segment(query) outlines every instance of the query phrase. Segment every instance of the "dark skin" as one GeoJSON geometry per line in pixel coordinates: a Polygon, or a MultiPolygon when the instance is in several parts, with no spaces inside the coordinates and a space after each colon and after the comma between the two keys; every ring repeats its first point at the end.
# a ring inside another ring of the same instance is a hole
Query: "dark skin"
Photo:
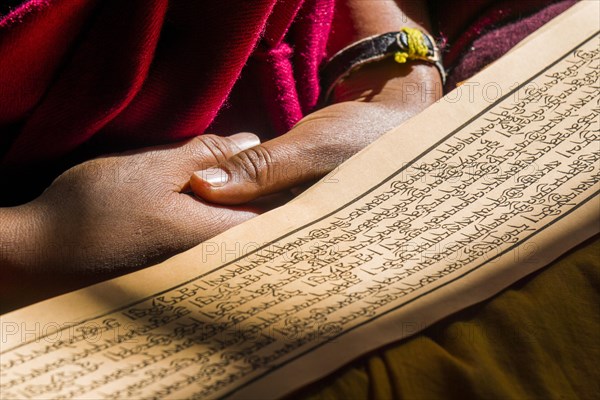
{"type": "MultiPolygon", "coordinates": [[[[398,64],[390,59],[362,67],[335,88],[329,105],[308,115],[286,134],[259,145],[258,137],[250,133],[228,138],[206,135],[181,143],[102,157],[76,166],[64,173],[38,199],[18,207],[0,209],[0,291],[3,305],[9,298],[14,305],[20,305],[104,278],[152,264],[203,241],[266,210],[268,206],[248,202],[270,194],[283,193],[321,177],[386,132],[430,105],[441,96],[440,74],[434,66],[417,62],[398,64]]],[[[348,0],[346,6],[338,10],[331,41],[338,49],[367,36],[397,30],[403,26],[429,28],[425,6],[422,1],[364,0],[348,0]]]]}

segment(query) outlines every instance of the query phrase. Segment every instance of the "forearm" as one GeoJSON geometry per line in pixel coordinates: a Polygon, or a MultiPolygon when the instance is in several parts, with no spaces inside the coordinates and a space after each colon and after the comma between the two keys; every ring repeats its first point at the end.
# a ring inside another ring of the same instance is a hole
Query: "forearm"
{"type": "Polygon", "coordinates": [[[432,72],[426,65],[412,65],[408,67],[398,65],[392,59],[366,66],[356,73],[351,82],[341,82],[333,103],[308,115],[299,122],[289,133],[301,137],[309,130],[317,130],[323,139],[331,139],[333,143],[339,143],[339,137],[349,135],[348,142],[353,144],[352,148],[337,149],[337,153],[343,152],[352,155],[378,137],[426,108],[441,97],[441,85],[435,67],[432,72]]]}
{"type": "MultiPolygon", "coordinates": [[[[379,137],[421,111],[438,98],[434,93],[425,94],[422,98],[420,93],[407,94],[405,90],[407,86],[421,84],[429,72],[427,68],[413,68],[404,76],[392,78],[384,83],[385,88],[379,91],[375,98],[363,101],[359,100],[361,96],[368,97],[371,89],[366,88],[361,95],[355,85],[354,100],[335,103],[309,114],[300,121],[286,134],[268,142],[269,153],[271,158],[285,160],[283,164],[293,165],[283,175],[284,179],[274,186],[274,191],[285,189],[290,182],[303,183],[308,180],[319,178],[371,143],[379,137]],[[302,168],[297,168],[292,160],[312,160],[302,168]],[[313,138],[308,142],[306,138],[313,138]]],[[[371,73],[378,76],[390,67],[381,63],[375,63],[364,76],[366,81],[371,73]]],[[[391,64],[391,69],[397,66],[391,64]]],[[[368,87],[367,81],[364,86],[368,87]]]]}

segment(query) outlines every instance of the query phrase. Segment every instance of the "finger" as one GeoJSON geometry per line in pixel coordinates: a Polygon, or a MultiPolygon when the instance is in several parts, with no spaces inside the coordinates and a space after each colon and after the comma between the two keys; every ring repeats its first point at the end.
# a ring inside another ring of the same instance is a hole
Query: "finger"
{"type": "Polygon", "coordinates": [[[215,166],[195,172],[190,179],[190,186],[195,194],[208,201],[221,204],[238,204],[245,203],[261,196],[281,191],[298,185],[321,176],[330,171],[337,163],[331,156],[337,153],[328,150],[331,146],[326,143],[318,143],[306,136],[288,134],[244,151],[215,166]]]}
{"type": "Polygon", "coordinates": [[[207,203],[201,199],[192,196],[181,194],[177,194],[178,198],[177,209],[171,217],[182,230],[177,234],[177,240],[189,241],[190,247],[211,238],[221,233],[230,228],[248,220],[258,215],[263,211],[257,207],[253,206],[226,206],[207,203]]]}
{"type": "Polygon", "coordinates": [[[249,132],[242,132],[225,137],[209,134],[205,134],[194,138],[187,142],[185,148],[191,155],[190,159],[191,163],[195,170],[208,168],[224,161],[236,154],[247,149],[254,147],[260,144],[260,140],[258,136],[249,132]]]}
{"type": "Polygon", "coordinates": [[[207,134],[193,138],[185,144],[183,150],[186,154],[178,168],[180,172],[176,175],[181,175],[182,180],[179,186],[181,192],[189,191],[189,175],[194,171],[201,169],[205,169],[223,162],[229,158],[242,151],[260,144],[260,139],[254,134],[247,132],[242,132],[226,137],[222,137],[210,134],[207,134]]]}

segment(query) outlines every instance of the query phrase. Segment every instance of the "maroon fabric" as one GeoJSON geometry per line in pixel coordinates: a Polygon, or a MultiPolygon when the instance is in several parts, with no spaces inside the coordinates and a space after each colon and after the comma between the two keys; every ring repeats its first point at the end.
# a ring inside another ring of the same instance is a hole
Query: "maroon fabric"
{"type": "MultiPolygon", "coordinates": [[[[284,132],[315,107],[319,94],[318,69],[326,54],[326,46],[333,16],[335,0],[84,0],[27,0],[0,20],[0,185],[11,190],[0,191],[0,204],[15,204],[35,196],[54,177],[71,165],[101,153],[180,140],[208,131],[223,135],[242,130],[254,131],[265,139],[284,132]],[[27,181],[29,193],[13,186],[27,181]],[[21,197],[2,201],[16,194],[21,197]]],[[[464,2],[436,2],[432,9],[448,42],[446,57],[453,55],[458,60],[475,38],[488,28],[488,22],[503,23],[539,5],[543,0],[511,1],[472,0],[464,2]]],[[[466,61],[461,70],[463,75],[479,67],[466,61]]],[[[459,74],[453,73],[450,81],[455,82],[459,74]]]]}
{"type": "MultiPolygon", "coordinates": [[[[523,19],[544,8],[558,2],[558,0],[466,0],[458,2],[446,2],[430,1],[430,8],[432,17],[443,53],[444,66],[451,72],[462,56],[470,51],[473,41],[488,32],[512,22],[523,19]]],[[[509,41],[500,38],[500,46],[505,49],[510,48],[509,41]]],[[[455,84],[449,82],[448,89],[452,89],[455,84]]]]}
{"type": "Polygon", "coordinates": [[[447,87],[451,90],[456,84],[469,78],[489,64],[502,56],[523,39],[549,21],[576,3],[576,0],[564,0],[560,2],[546,7],[531,16],[524,18],[488,32],[482,35],[469,44],[469,50],[465,52],[462,58],[460,58],[448,77],[447,87]]]}
{"type": "Polygon", "coordinates": [[[442,48],[444,52],[444,60],[446,67],[451,68],[468,45],[481,34],[496,27],[505,21],[518,18],[524,13],[531,13],[548,4],[548,0],[467,0],[458,2],[431,2],[432,18],[436,24],[442,48]]]}
{"type": "Polygon", "coordinates": [[[226,104],[210,127],[209,131],[224,134],[242,130],[255,132],[265,139],[289,130],[300,118],[316,106],[320,91],[318,72],[321,64],[325,57],[328,36],[321,33],[330,31],[334,13],[334,1],[312,0],[304,0],[302,7],[298,10],[296,16],[283,41],[281,36],[273,35],[264,35],[271,47],[259,46],[248,62],[226,104]],[[289,76],[293,72],[293,79],[289,76]]]}
{"type": "Polygon", "coordinates": [[[313,108],[319,95],[317,68],[324,58],[335,0],[126,0],[28,0],[0,20],[0,174],[4,182],[38,178],[40,170],[48,171],[50,177],[72,164],[100,153],[182,140],[210,130],[220,135],[255,128],[260,136],[268,137],[288,131],[302,116],[313,108]],[[27,177],[27,170],[39,172],[27,177]],[[220,112],[225,116],[215,119],[220,112]]]}
{"type": "MultiPolygon", "coordinates": [[[[55,57],[50,60],[61,67],[48,82],[38,82],[36,75],[27,69],[16,75],[24,81],[33,82],[38,92],[45,94],[42,98],[0,119],[24,119],[23,126],[2,161],[6,165],[23,165],[48,161],[64,156],[92,137],[110,146],[130,147],[183,139],[203,132],[214,118],[259,39],[274,4],[274,0],[217,2],[176,1],[168,5],[167,0],[100,1],[93,9],[93,17],[84,21],[73,14],[90,2],[64,0],[49,0],[16,23],[4,23],[4,33],[12,33],[15,26],[20,30],[18,37],[23,43],[18,46],[23,64],[32,64],[31,60],[42,47],[53,47],[53,42],[40,43],[29,38],[31,34],[43,35],[54,34],[61,40],[77,40],[68,57],[55,57]],[[65,28],[75,24],[81,29],[65,33],[65,28]],[[46,22],[54,16],[63,20],[46,22]],[[64,10],[66,4],[72,9],[64,10]]],[[[14,96],[2,96],[2,115],[14,96]]],[[[14,48],[14,41],[1,34],[1,44],[14,48]]],[[[12,62],[18,57],[0,52],[0,58],[12,62]]],[[[31,9],[36,0],[24,4],[31,9]]]]}
{"type": "Polygon", "coordinates": [[[23,165],[42,162],[62,157],[93,137],[96,143],[108,147],[133,147],[183,139],[204,132],[215,118],[252,54],[257,60],[254,71],[265,90],[265,97],[276,132],[283,133],[315,105],[319,90],[316,70],[323,58],[334,2],[329,0],[252,1],[140,0],[107,0],[100,2],[61,0],[35,1],[31,0],[0,21],[0,91],[0,124],[24,123],[2,160],[4,165],[23,165]],[[297,52],[293,51],[294,43],[284,41],[289,28],[299,11],[301,15],[295,34],[303,39],[297,52]]]}

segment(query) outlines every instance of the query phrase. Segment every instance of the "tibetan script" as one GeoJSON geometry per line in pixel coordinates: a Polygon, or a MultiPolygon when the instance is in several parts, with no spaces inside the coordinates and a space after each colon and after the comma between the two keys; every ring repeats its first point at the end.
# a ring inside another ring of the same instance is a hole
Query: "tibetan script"
{"type": "MultiPolygon", "coordinates": [[[[563,41],[543,57],[544,64],[526,70],[521,82],[513,83],[507,70],[514,59],[537,53],[560,29],[548,29],[486,70],[484,77],[467,82],[418,117],[391,132],[295,201],[238,229],[234,239],[226,233],[168,262],[188,271],[184,279],[141,295],[131,295],[114,307],[97,306],[97,313],[63,311],[61,317],[51,318],[56,309],[81,308],[67,296],[32,306],[38,311],[30,316],[28,308],[2,316],[1,398],[120,399],[204,398],[280,396],[365,352],[362,342],[368,347],[405,337],[466,304],[454,303],[462,281],[469,291],[482,291],[469,302],[489,296],[566,251],[547,237],[560,226],[565,235],[583,240],[597,232],[600,167],[600,50],[597,17],[583,17],[586,5],[579,5],[552,25],[585,26],[577,42],[563,41]],[[367,187],[343,203],[321,198],[321,192],[346,190],[357,167],[369,168],[380,160],[367,187]],[[301,214],[302,206],[326,202],[336,205],[303,223],[288,227],[275,237],[245,234],[287,223],[284,216],[301,214]],[[408,160],[393,143],[425,141],[430,133],[435,139],[408,160]],[[455,116],[446,123],[429,124],[432,115],[455,116]],[[412,136],[403,133],[421,126],[420,135],[412,136]],[[588,225],[579,224],[580,220],[597,221],[588,225]],[[32,315],[50,314],[42,320],[32,315]],[[496,72],[499,84],[491,80],[496,72]]],[[[111,291],[115,284],[109,282],[93,290],[111,291]]],[[[143,282],[148,271],[133,274],[143,282]]],[[[118,290],[127,292],[127,283],[118,290]]]]}

